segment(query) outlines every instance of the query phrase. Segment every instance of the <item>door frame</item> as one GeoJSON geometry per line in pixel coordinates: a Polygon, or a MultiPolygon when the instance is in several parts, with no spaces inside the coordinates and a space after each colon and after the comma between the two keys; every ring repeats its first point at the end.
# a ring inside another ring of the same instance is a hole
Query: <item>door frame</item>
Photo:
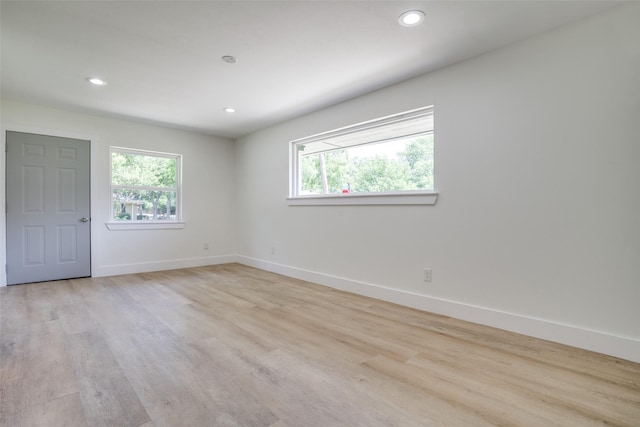
{"type": "MultiPolygon", "coordinates": [[[[88,140],[90,144],[90,162],[89,166],[90,184],[90,217],[94,219],[95,194],[97,194],[95,186],[95,180],[92,173],[92,165],[95,164],[95,145],[96,137],[93,135],[89,135],[76,132],[49,128],[25,125],[6,123],[0,124],[0,141],[1,145],[0,154],[0,200],[6,207],[6,132],[10,131],[58,137],[84,140],[88,140]]],[[[6,262],[7,264],[6,208],[2,207],[0,210],[0,286],[7,286],[6,262]]],[[[90,234],[91,270],[93,273],[95,265],[95,249],[93,236],[96,236],[95,221],[90,221],[91,230],[90,234]]]]}

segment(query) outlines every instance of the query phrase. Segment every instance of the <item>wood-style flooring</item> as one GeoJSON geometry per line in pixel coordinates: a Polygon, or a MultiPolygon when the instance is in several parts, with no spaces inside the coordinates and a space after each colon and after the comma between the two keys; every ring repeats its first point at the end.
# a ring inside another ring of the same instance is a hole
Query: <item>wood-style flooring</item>
{"type": "Polygon", "coordinates": [[[390,426],[640,426],[640,364],[386,303],[235,264],[102,278],[78,279],[0,288],[0,426],[271,426],[275,427],[390,426]]]}

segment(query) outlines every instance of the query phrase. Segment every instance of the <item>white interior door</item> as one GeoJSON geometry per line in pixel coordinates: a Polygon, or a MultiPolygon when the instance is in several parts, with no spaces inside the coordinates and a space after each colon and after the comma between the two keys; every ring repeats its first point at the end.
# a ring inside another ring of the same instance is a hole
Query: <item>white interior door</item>
{"type": "Polygon", "coordinates": [[[7,234],[7,284],[15,284],[90,276],[90,141],[7,131],[6,135],[7,149],[6,162],[7,234]]]}

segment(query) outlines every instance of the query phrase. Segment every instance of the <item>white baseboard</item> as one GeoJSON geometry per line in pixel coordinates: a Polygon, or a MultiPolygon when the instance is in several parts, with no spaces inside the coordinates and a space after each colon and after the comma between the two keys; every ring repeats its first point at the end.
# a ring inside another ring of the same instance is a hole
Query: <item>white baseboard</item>
{"type": "Polygon", "coordinates": [[[640,340],[605,333],[550,321],[463,303],[431,297],[410,292],[380,286],[275,263],[259,259],[238,255],[236,262],[268,271],[346,291],[450,317],[497,328],[621,358],[635,362],[640,362],[640,340]]]}
{"type": "Polygon", "coordinates": [[[195,267],[237,262],[237,257],[234,255],[224,255],[220,256],[216,256],[197,258],[180,259],[142,263],[123,264],[92,267],[92,277],[116,276],[117,275],[130,274],[159,271],[195,267]]]}

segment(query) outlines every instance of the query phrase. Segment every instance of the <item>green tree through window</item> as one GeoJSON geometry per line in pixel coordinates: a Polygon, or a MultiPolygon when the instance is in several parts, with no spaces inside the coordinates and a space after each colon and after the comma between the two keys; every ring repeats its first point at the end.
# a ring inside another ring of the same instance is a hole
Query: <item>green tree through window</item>
{"type": "Polygon", "coordinates": [[[421,136],[401,139],[365,146],[360,146],[300,156],[300,167],[301,171],[300,190],[301,195],[310,194],[327,194],[347,192],[354,193],[430,190],[434,190],[434,150],[433,133],[421,136]]]}
{"type": "Polygon", "coordinates": [[[180,155],[165,154],[113,148],[111,153],[112,175],[112,192],[113,220],[177,220],[179,213],[178,208],[179,192],[179,179],[180,155]]]}

